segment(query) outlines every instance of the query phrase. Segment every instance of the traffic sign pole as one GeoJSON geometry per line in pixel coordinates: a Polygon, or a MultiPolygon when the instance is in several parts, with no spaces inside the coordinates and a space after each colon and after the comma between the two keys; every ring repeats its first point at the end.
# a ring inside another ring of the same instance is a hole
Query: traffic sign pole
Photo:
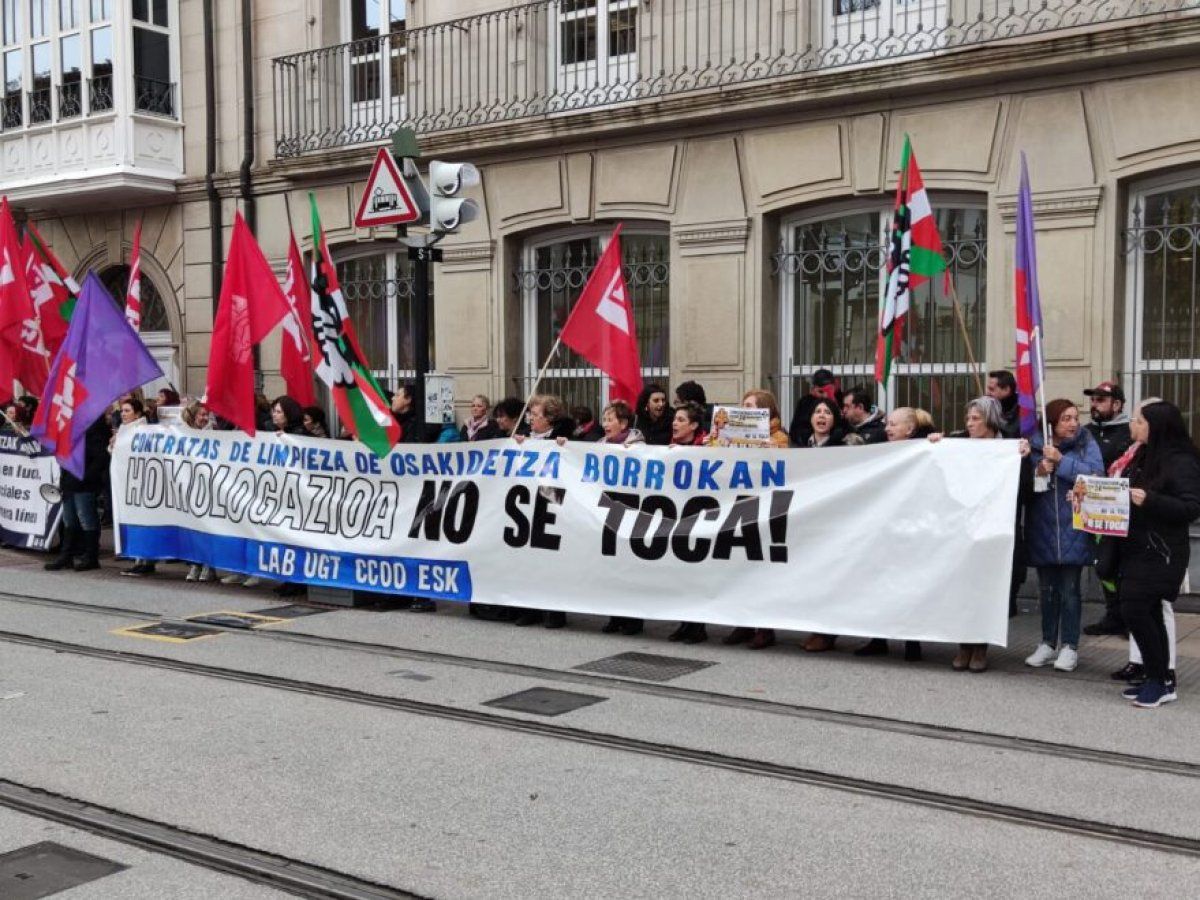
{"type": "Polygon", "coordinates": [[[413,329],[414,337],[414,367],[416,374],[413,398],[415,417],[423,433],[428,426],[425,420],[425,400],[426,376],[429,370],[429,276],[431,263],[442,261],[442,251],[433,244],[439,237],[432,234],[425,244],[409,244],[408,257],[413,265],[414,289],[413,329]]]}

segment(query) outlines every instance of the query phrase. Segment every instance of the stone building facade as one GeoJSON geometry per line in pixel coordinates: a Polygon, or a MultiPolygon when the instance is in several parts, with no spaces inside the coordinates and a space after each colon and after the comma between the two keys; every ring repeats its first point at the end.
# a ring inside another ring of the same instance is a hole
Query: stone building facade
{"type": "MultiPolygon", "coordinates": [[[[415,128],[424,157],[473,162],[482,170],[481,217],[450,238],[434,275],[433,362],[455,378],[460,397],[523,395],[614,224],[625,223],[623,245],[648,381],[699,380],[714,400],[734,400],[750,387],[772,387],[787,404],[815,368],[828,365],[847,383],[870,382],[886,226],[903,136],[910,134],[946,241],[958,308],[940,283],[921,290],[907,358],[882,403],[924,405],[949,425],[976,389],[974,373],[1013,362],[1012,251],[1019,152],[1026,152],[1033,180],[1050,395],[1076,397],[1088,385],[1117,376],[1133,395],[1163,394],[1193,413],[1200,388],[1200,3],[1195,0],[556,0],[261,0],[131,0],[3,0],[5,87],[0,183],[21,215],[34,218],[68,267],[100,269],[119,285],[136,221],[144,221],[144,271],[158,300],[148,338],[186,393],[203,390],[219,259],[237,208],[248,214],[270,259],[282,272],[290,223],[308,249],[308,194],[316,196],[370,363],[392,385],[412,367],[410,270],[393,229],[356,230],[351,222],[374,152],[402,124],[415,128]]],[[[604,381],[565,353],[552,362],[547,386],[576,402],[601,403],[604,381]]],[[[262,354],[268,393],[280,390],[274,340],[262,354]]]]}

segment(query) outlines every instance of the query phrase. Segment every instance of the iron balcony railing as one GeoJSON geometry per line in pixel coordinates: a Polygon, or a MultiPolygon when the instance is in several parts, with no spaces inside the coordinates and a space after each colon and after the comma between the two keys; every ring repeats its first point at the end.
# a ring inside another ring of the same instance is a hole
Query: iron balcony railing
{"type": "Polygon", "coordinates": [[[428,133],[541,116],[843,68],[881,64],[996,42],[1118,22],[1200,13],[1200,0],[540,0],[520,6],[276,58],[273,62],[277,156],[284,157],[381,140],[403,125],[428,133]]]}

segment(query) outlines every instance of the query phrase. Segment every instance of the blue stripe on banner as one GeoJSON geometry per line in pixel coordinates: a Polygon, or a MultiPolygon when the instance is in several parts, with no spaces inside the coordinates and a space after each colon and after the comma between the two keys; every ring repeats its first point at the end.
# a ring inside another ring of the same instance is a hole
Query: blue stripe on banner
{"type": "Polygon", "coordinates": [[[449,600],[471,601],[472,587],[469,566],[466,562],[363,555],[338,551],[318,550],[224,535],[215,535],[175,526],[120,525],[122,556],[155,560],[177,559],[206,564],[220,569],[282,581],[449,600]]]}

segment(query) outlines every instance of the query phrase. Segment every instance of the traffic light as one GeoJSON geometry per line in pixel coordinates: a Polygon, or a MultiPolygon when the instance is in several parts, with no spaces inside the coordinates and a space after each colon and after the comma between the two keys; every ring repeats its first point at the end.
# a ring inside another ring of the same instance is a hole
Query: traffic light
{"type": "Polygon", "coordinates": [[[444,233],[456,232],[461,224],[475,220],[479,213],[479,205],[472,200],[458,197],[463,188],[478,184],[480,180],[478,169],[468,163],[449,163],[433,160],[429,167],[430,204],[429,211],[430,229],[435,232],[444,233]]]}

